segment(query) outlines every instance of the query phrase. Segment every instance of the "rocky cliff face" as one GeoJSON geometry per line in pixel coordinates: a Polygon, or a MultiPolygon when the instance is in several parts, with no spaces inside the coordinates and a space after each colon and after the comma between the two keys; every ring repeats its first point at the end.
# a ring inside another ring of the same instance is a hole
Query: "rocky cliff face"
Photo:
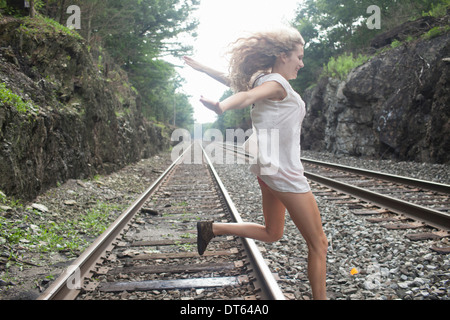
{"type": "Polygon", "coordinates": [[[333,152],[337,154],[380,157],[436,163],[450,163],[450,34],[448,33],[427,40],[423,39],[407,42],[395,48],[376,55],[366,63],[350,72],[346,80],[322,79],[319,84],[304,95],[308,110],[304,123],[302,148],[333,152]]]}
{"type": "Polygon", "coordinates": [[[127,82],[126,76],[121,70],[110,65],[107,76],[93,61],[83,40],[40,20],[24,20],[4,18],[0,22],[0,81],[5,87],[23,100],[27,106],[27,110],[19,110],[11,103],[0,103],[0,190],[9,195],[25,199],[31,199],[45,189],[72,178],[82,178],[98,174],[109,173],[122,167],[127,164],[149,156],[170,146],[170,137],[163,127],[144,121],[139,112],[139,100],[135,92],[127,82]]]}

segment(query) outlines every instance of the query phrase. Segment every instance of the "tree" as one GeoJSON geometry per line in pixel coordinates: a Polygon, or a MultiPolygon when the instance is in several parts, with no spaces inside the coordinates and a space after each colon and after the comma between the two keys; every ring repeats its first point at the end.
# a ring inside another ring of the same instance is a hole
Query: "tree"
{"type": "MultiPolygon", "coordinates": [[[[162,60],[165,55],[182,56],[190,53],[193,48],[182,43],[178,38],[188,39],[196,36],[195,32],[198,22],[191,17],[192,12],[198,8],[200,1],[195,0],[47,0],[35,0],[31,2],[32,8],[37,8],[39,13],[47,16],[64,25],[69,17],[66,11],[69,5],[77,5],[81,10],[81,30],[77,30],[86,41],[93,59],[98,61],[99,69],[107,78],[109,63],[117,64],[128,73],[128,78],[141,97],[142,112],[146,117],[167,123],[175,121],[176,125],[185,125],[189,122],[193,122],[193,110],[188,104],[188,100],[186,96],[178,91],[182,81],[177,74],[174,66],[162,60]]],[[[6,7],[5,0],[0,0],[1,8],[6,7]]]]}
{"type": "Polygon", "coordinates": [[[409,20],[421,16],[423,12],[431,10],[436,4],[449,2],[446,0],[355,0],[306,0],[298,6],[296,18],[293,23],[299,30],[307,42],[304,60],[305,66],[297,79],[292,84],[301,91],[316,83],[322,72],[323,67],[332,56],[336,57],[345,52],[358,54],[367,49],[372,38],[378,34],[409,20]],[[365,25],[368,17],[367,8],[372,5],[376,5],[380,8],[382,25],[380,30],[371,30],[365,25]]]}
{"type": "MultiPolygon", "coordinates": [[[[184,34],[195,36],[193,32],[197,26],[198,22],[190,18],[190,14],[197,8],[199,1],[195,0],[168,0],[164,1],[154,0],[131,0],[126,2],[117,0],[108,0],[104,8],[100,2],[96,8],[98,12],[89,21],[91,32],[85,35],[91,40],[101,41],[109,54],[128,72],[130,80],[141,95],[143,104],[143,111],[146,116],[161,121],[166,122],[173,118],[173,96],[180,84],[173,66],[161,60],[164,55],[183,56],[193,49],[185,46],[175,39],[184,34]]],[[[188,119],[189,116],[184,117],[180,112],[184,111],[189,112],[189,108],[182,108],[178,113],[178,119],[188,119]]],[[[184,106],[184,102],[179,104],[184,106]]]]}
{"type": "Polygon", "coordinates": [[[86,12],[84,19],[86,27],[85,38],[103,42],[105,47],[115,59],[127,66],[146,55],[153,57],[167,54],[176,55],[182,55],[191,48],[184,46],[175,39],[183,34],[195,36],[194,32],[199,22],[190,18],[191,12],[198,7],[199,0],[131,0],[127,1],[113,0],[102,1],[92,0],[81,4],[83,13],[86,12]],[[89,32],[92,36],[87,36],[89,32]]]}
{"type": "Polygon", "coordinates": [[[29,2],[30,8],[30,15],[32,18],[35,17],[36,13],[35,5],[35,1],[34,0],[30,0],[29,2]]]}

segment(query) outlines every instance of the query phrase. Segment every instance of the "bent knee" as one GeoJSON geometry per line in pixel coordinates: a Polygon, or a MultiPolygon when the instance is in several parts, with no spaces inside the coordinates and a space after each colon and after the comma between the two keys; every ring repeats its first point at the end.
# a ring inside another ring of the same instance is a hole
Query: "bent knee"
{"type": "Polygon", "coordinates": [[[282,238],[283,234],[283,230],[275,232],[269,232],[267,233],[267,237],[266,242],[270,243],[278,241],[282,238]]]}
{"type": "Polygon", "coordinates": [[[321,236],[314,240],[309,243],[308,244],[309,250],[312,250],[317,253],[322,255],[326,255],[328,250],[328,242],[327,238],[325,234],[322,234],[321,236]]]}

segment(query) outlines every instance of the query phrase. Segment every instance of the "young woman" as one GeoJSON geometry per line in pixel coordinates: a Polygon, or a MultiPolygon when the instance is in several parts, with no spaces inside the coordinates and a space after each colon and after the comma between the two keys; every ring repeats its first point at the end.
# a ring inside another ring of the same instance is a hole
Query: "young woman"
{"type": "Polygon", "coordinates": [[[232,109],[238,109],[253,105],[251,115],[258,141],[258,163],[251,165],[251,171],[257,176],[262,194],[262,201],[265,224],[261,225],[253,223],[225,223],[199,222],[197,226],[198,232],[198,246],[199,254],[203,254],[209,242],[213,237],[221,235],[233,235],[250,238],[266,242],[275,242],[283,236],[286,209],[307,243],[308,249],[308,274],[314,299],[326,299],[326,257],[328,242],[322,228],[322,224],[319,210],[308,183],[303,174],[303,167],[300,161],[300,136],[301,124],[305,114],[305,105],[300,96],[293,90],[288,81],[296,78],[299,70],[303,67],[304,41],[298,30],[290,28],[286,30],[256,33],[251,36],[237,40],[231,51],[230,72],[229,76],[203,65],[189,57],[184,58],[188,65],[231,87],[237,93],[220,102],[201,97],[200,101],[208,108],[219,114],[232,109]],[[278,148],[279,152],[268,152],[278,148]],[[273,137],[278,137],[279,141],[274,141],[273,137]]]}

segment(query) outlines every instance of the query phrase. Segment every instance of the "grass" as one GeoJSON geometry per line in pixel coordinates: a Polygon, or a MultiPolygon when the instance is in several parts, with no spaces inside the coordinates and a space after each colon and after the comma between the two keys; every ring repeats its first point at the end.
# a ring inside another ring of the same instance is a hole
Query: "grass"
{"type": "Polygon", "coordinates": [[[431,29],[426,33],[423,35],[422,36],[423,39],[427,40],[435,38],[446,33],[450,31],[450,26],[445,26],[441,27],[435,27],[431,29]]]}
{"type": "MultiPolygon", "coordinates": [[[[87,247],[90,243],[90,239],[94,238],[103,233],[113,220],[124,208],[118,205],[100,202],[87,211],[73,218],[57,223],[43,213],[35,209],[27,208],[24,211],[22,206],[18,201],[10,200],[0,193],[0,205],[24,212],[21,219],[10,219],[0,216],[0,243],[4,248],[8,248],[6,255],[17,260],[17,249],[25,249],[31,252],[37,253],[66,252],[70,254],[77,255],[87,247]]],[[[0,207],[0,213],[5,210],[0,207]]],[[[1,254],[5,257],[5,251],[1,254]]]]}
{"type": "Polygon", "coordinates": [[[38,15],[38,16],[34,18],[28,17],[22,18],[23,22],[18,29],[21,32],[27,35],[35,37],[40,37],[50,35],[65,34],[80,40],[83,40],[82,36],[77,32],[62,25],[50,18],[38,15]]]}
{"type": "Polygon", "coordinates": [[[354,57],[352,53],[348,54],[344,54],[337,57],[338,58],[331,57],[327,65],[324,66],[324,71],[323,75],[342,80],[345,80],[349,72],[353,69],[361,65],[370,59],[369,57],[364,55],[359,54],[358,56],[354,57]]]}
{"type": "Polygon", "coordinates": [[[0,83],[0,106],[8,105],[15,108],[18,112],[23,113],[27,113],[28,111],[38,109],[30,103],[29,102],[25,102],[21,97],[15,94],[9,89],[7,88],[5,83],[0,83]]]}

